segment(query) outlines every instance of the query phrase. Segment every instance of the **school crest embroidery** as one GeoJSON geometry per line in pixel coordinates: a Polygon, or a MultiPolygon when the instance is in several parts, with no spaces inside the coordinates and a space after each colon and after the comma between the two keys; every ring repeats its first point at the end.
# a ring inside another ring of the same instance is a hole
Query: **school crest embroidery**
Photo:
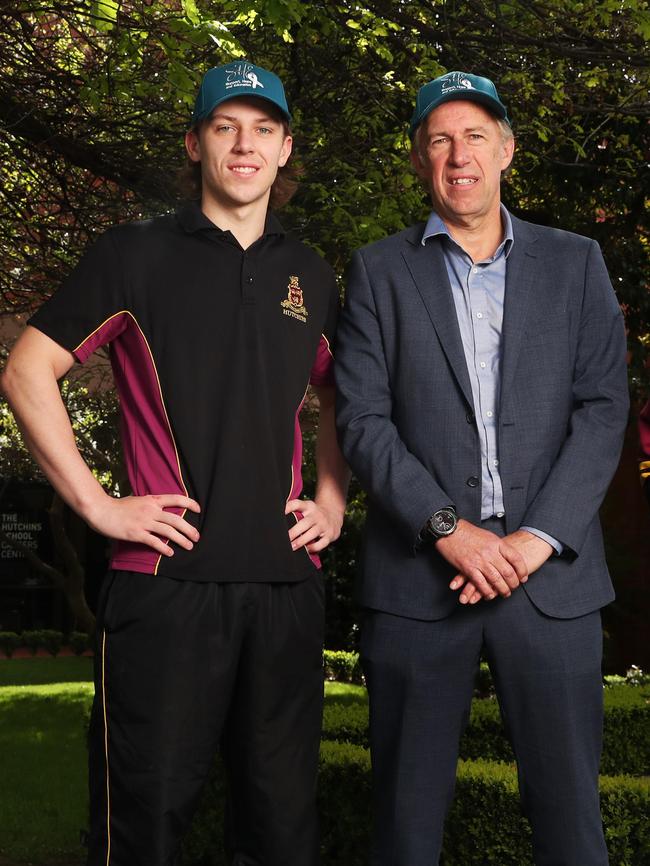
{"type": "Polygon", "coordinates": [[[299,284],[299,280],[298,276],[291,276],[288,288],[287,298],[281,302],[284,314],[303,322],[307,321],[308,312],[304,304],[303,292],[299,284]]]}

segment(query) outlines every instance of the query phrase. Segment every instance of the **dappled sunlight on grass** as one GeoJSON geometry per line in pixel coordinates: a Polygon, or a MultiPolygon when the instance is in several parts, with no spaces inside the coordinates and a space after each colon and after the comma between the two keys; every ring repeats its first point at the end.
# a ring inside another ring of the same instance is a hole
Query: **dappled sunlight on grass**
{"type": "Polygon", "coordinates": [[[343,683],[327,681],[325,684],[325,703],[353,704],[362,704],[367,703],[367,691],[365,686],[343,683]]]}
{"type": "Polygon", "coordinates": [[[0,659],[0,686],[40,684],[54,683],[91,682],[93,677],[93,659],[89,657],[62,657],[58,658],[38,658],[0,659]]]}
{"type": "Polygon", "coordinates": [[[90,682],[0,687],[0,753],[3,757],[0,769],[0,814],[2,818],[2,835],[0,841],[0,862],[3,855],[13,862],[40,864],[59,862],[74,866],[83,862],[84,854],[79,842],[79,832],[87,826],[87,804],[85,722],[94,691],[90,682]]]}

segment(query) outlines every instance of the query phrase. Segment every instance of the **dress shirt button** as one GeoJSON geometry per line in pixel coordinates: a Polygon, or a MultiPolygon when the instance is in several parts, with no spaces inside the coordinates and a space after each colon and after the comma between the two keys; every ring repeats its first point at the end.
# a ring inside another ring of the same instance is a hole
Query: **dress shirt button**
{"type": "Polygon", "coordinates": [[[476,316],[478,319],[482,319],[483,318],[483,314],[481,312],[477,312],[476,316]]]}
{"type": "Polygon", "coordinates": [[[486,366],[486,362],[480,362],[480,366],[481,368],[485,368],[486,366]]]}
{"type": "Polygon", "coordinates": [[[467,423],[470,424],[474,424],[475,422],[475,416],[473,412],[467,412],[466,417],[467,423]]]}
{"type": "Polygon", "coordinates": [[[486,414],[486,415],[488,418],[492,418],[493,417],[493,413],[492,411],[488,411],[486,414]]]}
{"type": "Polygon", "coordinates": [[[479,481],[478,477],[474,476],[470,476],[467,480],[466,483],[468,487],[474,488],[478,486],[479,485],[479,481]]]}
{"type": "Polygon", "coordinates": [[[493,464],[495,467],[499,465],[499,461],[498,459],[494,459],[493,462],[493,464]]]}
{"type": "Polygon", "coordinates": [[[478,272],[478,268],[477,267],[473,267],[472,269],[472,273],[475,274],[479,273],[478,272]]]}
{"type": "Polygon", "coordinates": [[[504,512],[502,511],[498,512],[497,511],[496,516],[499,518],[503,518],[504,516],[504,512]]]}

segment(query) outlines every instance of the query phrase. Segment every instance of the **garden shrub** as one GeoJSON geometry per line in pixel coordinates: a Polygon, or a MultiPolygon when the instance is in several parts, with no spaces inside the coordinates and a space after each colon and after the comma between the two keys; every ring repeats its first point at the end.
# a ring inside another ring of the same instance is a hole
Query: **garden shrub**
{"type": "Polygon", "coordinates": [[[61,650],[63,643],[63,634],[59,631],[44,629],[37,633],[38,635],[38,648],[44,649],[53,656],[56,656],[61,650]]]}
{"type": "MultiPolygon", "coordinates": [[[[446,827],[442,861],[443,866],[464,866],[480,862],[482,866],[532,866],[529,825],[521,813],[518,799],[516,770],[512,765],[486,761],[460,761],[455,796],[446,827]]],[[[369,752],[362,747],[348,743],[324,741],[321,746],[319,778],[319,807],[321,819],[323,866],[366,866],[369,852],[371,817],[371,778],[369,752]]],[[[611,863],[617,866],[639,866],[650,861],[650,824],[646,821],[650,808],[650,780],[621,777],[601,777],[601,802],[611,863]]],[[[226,866],[222,843],[224,781],[220,764],[216,766],[185,844],[182,863],[186,866],[226,866]]]]}
{"type": "Polygon", "coordinates": [[[324,650],[324,670],[326,679],[359,684],[363,683],[363,676],[359,660],[359,655],[355,652],[338,651],[324,650]]]}
{"type": "MultiPolygon", "coordinates": [[[[634,688],[623,684],[605,689],[605,721],[601,772],[605,775],[627,774],[637,776],[650,775],[650,687],[634,688]]],[[[460,743],[460,755],[462,759],[500,761],[511,764],[515,759],[502,724],[499,708],[495,699],[473,700],[470,721],[460,743]]],[[[368,705],[327,703],[324,710],[323,739],[330,741],[343,741],[368,748],[368,705]]]]}
{"type": "Polygon", "coordinates": [[[353,704],[331,703],[325,703],[323,715],[323,740],[327,742],[336,741],[343,743],[347,742],[365,748],[369,748],[368,729],[368,704],[353,704]]]}
{"type": "Polygon", "coordinates": [[[14,632],[8,631],[0,631],[0,649],[7,657],[11,658],[15,650],[19,648],[22,644],[22,639],[20,635],[14,632]]]}
{"type": "Polygon", "coordinates": [[[92,641],[91,636],[86,633],[76,631],[70,633],[67,640],[67,643],[75,655],[80,655],[88,649],[92,647],[92,641]]]}
{"type": "Polygon", "coordinates": [[[21,645],[27,649],[34,655],[41,645],[41,634],[40,630],[27,630],[22,632],[21,637],[21,645]]]}

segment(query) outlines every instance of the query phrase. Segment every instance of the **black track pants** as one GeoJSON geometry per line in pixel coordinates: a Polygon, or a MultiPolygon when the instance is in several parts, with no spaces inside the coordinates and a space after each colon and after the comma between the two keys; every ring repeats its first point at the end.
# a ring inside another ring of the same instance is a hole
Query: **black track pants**
{"type": "Polygon", "coordinates": [[[108,574],[100,603],[95,671],[96,693],[90,728],[90,773],[91,827],[88,866],[173,866],[183,834],[188,827],[203,784],[222,740],[229,781],[227,844],[233,863],[254,866],[312,866],[317,863],[319,846],[315,794],[323,690],[322,655],[324,596],[321,574],[300,583],[198,583],[122,571],[108,574]]]}

